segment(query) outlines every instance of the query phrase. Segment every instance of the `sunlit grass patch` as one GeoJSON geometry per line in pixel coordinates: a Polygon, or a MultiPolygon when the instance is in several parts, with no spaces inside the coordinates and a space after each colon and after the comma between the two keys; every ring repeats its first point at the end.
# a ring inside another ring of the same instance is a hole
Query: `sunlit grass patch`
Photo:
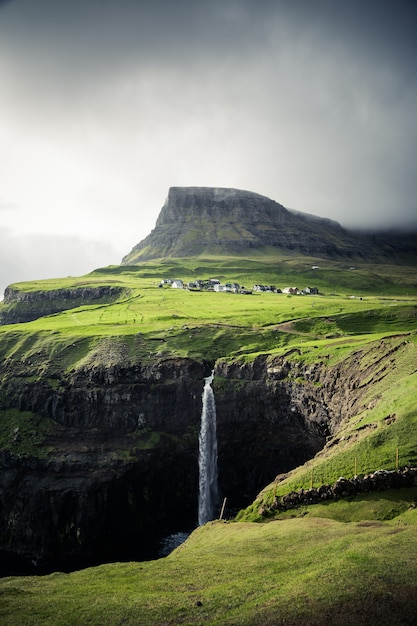
{"type": "Polygon", "coordinates": [[[37,578],[13,578],[0,580],[1,605],[0,616],[5,626],[19,622],[22,626],[38,623],[60,625],[87,623],[92,624],[139,624],[155,626],[176,623],[197,624],[275,624],[277,616],[293,624],[308,619],[321,625],[320,616],[343,605],[355,611],[361,608],[374,615],[374,603],[380,603],[402,585],[407,585],[409,602],[416,591],[417,557],[417,527],[404,524],[400,532],[395,532],[389,523],[344,523],[322,518],[300,518],[261,525],[246,523],[231,524],[211,523],[195,531],[184,544],[167,558],[151,562],[106,565],[68,574],[58,574],[37,578]]]}

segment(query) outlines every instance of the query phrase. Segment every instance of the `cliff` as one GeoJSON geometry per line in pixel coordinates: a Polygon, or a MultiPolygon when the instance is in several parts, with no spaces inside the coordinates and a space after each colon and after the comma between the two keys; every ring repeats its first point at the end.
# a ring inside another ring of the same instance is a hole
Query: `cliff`
{"type": "Polygon", "coordinates": [[[122,294],[123,289],[116,286],[103,285],[99,286],[78,287],[62,289],[33,291],[24,291],[9,285],[4,292],[4,299],[0,311],[0,325],[10,324],[33,321],[39,317],[53,314],[87,304],[109,304],[122,294]]]}
{"type": "MultiPolygon", "coordinates": [[[[53,374],[47,370],[33,377],[34,362],[22,364],[18,356],[6,359],[0,366],[0,374],[3,381],[0,403],[3,426],[3,450],[0,456],[0,534],[2,554],[13,559],[19,558],[29,571],[63,567],[70,569],[80,564],[115,559],[146,558],[149,549],[162,534],[195,527],[198,492],[198,435],[204,379],[214,365],[214,386],[217,414],[219,481],[221,494],[228,497],[228,506],[233,510],[249,504],[261,488],[281,472],[286,472],[309,459],[337,434],[341,422],[363,409],[363,398],[368,397],[374,375],[380,378],[388,374],[387,362],[394,363],[396,351],[403,348],[400,338],[394,351],[380,343],[331,366],[322,359],[311,365],[294,360],[297,351],[279,356],[260,355],[251,362],[219,360],[216,364],[181,358],[161,359],[145,364],[130,361],[119,341],[111,362],[96,351],[94,359],[68,371],[53,374]],[[380,355],[375,363],[369,358],[373,350],[380,355]]],[[[110,352],[108,339],[104,351],[110,352]]]]}
{"type": "Polygon", "coordinates": [[[360,236],[347,231],[334,221],[291,211],[271,199],[256,193],[236,189],[196,187],[172,187],[158,217],[155,228],[145,239],[136,245],[128,255],[123,258],[122,264],[128,265],[155,258],[170,257],[184,257],[205,254],[228,254],[275,248],[317,257],[373,258],[381,255],[381,250],[360,236]]]}

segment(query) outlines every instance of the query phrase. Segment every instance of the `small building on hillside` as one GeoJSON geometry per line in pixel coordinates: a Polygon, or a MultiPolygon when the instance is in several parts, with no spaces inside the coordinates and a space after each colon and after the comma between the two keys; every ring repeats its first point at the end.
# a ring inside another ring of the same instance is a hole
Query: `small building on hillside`
{"type": "Polygon", "coordinates": [[[184,287],[183,281],[180,279],[176,279],[172,281],[172,288],[183,289],[184,287]]]}
{"type": "Polygon", "coordinates": [[[271,285],[255,284],[253,287],[253,291],[269,292],[276,293],[282,293],[280,288],[279,290],[275,285],[271,285]]]}
{"type": "Polygon", "coordinates": [[[216,283],[213,287],[214,291],[218,292],[237,293],[239,292],[240,288],[239,284],[235,283],[228,283],[224,284],[216,283]]]}
{"type": "Polygon", "coordinates": [[[162,279],[159,284],[158,286],[161,288],[165,286],[166,285],[170,285],[172,284],[172,280],[170,279],[162,279]]]}
{"type": "Polygon", "coordinates": [[[225,286],[225,291],[233,293],[238,293],[240,288],[239,284],[235,283],[226,283],[225,286]]]}
{"type": "Polygon", "coordinates": [[[285,287],[282,291],[282,293],[294,295],[298,295],[300,294],[300,290],[296,287],[285,287]]]}

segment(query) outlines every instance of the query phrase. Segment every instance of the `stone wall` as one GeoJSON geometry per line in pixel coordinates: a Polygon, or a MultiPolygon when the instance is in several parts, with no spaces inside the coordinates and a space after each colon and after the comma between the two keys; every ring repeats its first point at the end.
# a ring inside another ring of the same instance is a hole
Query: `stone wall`
{"type": "Polygon", "coordinates": [[[262,505],[259,510],[259,514],[265,517],[276,512],[280,512],[304,506],[317,504],[331,500],[353,497],[362,493],[366,493],[417,486],[417,467],[406,468],[391,471],[383,470],[378,470],[372,473],[360,476],[356,476],[350,479],[341,477],[332,485],[325,484],[317,488],[305,489],[290,492],[281,497],[276,496],[272,504],[268,505],[262,505]]]}

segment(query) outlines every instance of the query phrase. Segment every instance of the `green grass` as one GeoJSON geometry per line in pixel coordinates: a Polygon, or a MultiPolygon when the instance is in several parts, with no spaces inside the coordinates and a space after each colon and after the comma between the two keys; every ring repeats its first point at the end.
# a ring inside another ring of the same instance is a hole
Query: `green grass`
{"type": "MultiPolygon", "coordinates": [[[[151,562],[105,565],[69,574],[56,573],[45,577],[8,578],[0,580],[0,621],[6,626],[18,623],[24,626],[39,624],[62,626],[85,624],[167,625],[171,624],[250,625],[343,623],[333,618],[343,614],[345,624],[369,624],[382,614],[382,624],[399,624],[401,619],[415,614],[417,587],[417,527],[413,521],[400,517],[396,526],[391,522],[342,522],[327,518],[306,517],[261,525],[248,523],[210,523],[194,532],[183,546],[166,558],[151,562]]],[[[388,499],[388,506],[392,508],[392,500],[388,499]]]]}
{"type": "MultiPolygon", "coordinates": [[[[248,296],[223,293],[197,293],[186,291],[149,288],[135,299],[106,306],[84,306],[26,323],[0,327],[0,339],[3,345],[11,347],[5,356],[30,353],[32,344],[37,344],[40,349],[48,351],[48,345],[59,351],[58,346],[78,346],[79,356],[88,351],[91,339],[110,337],[124,337],[130,342],[129,336],[142,338],[143,356],[168,355],[191,356],[195,358],[215,358],[272,350],[301,341],[342,338],[362,329],[366,333],[368,329],[363,321],[369,314],[370,307],[374,307],[378,316],[380,301],[347,301],[334,297],[288,297],[278,294],[259,294],[248,296]],[[355,324],[345,331],[329,327],[328,316],[337,316],[341,308],[349,309],[355,324]],[[300,317],[303,321],[289,328],[280,326],[300,317]]],[[[413,330],[416,325],[416,317],[406,318],[403,308],[410,309],[406,305],[392,303],[391,308],[391,323],[386,330],[399,333],[406,329],[413,330]]],[[[381,323],[376,330],[381,334],[383,327],[381,323]]]]}
{"type": "MultiPolygon", "coordinates": [[[[417,295],[412,285],[412,268],[402,268],[402,276],[406,278],[407,298],[401,285],[397,288],[396,298],[381,294],[380,283],[387,287],[395,280],[394,267],[378,266],[378,274],[369,266],[352,271],[341,265],[325,263],[318,272],[310,270],[314,260],[296,257],[273,257],[256,258],[233,257],[218,259],[183,259],[144,263],[139,266],[118,266],[98,269],[83,277],[37,281],[13,285],[20,291],[53,291],[61,288],[103,285],[118,285],[123,291],[115,301],[74,306],[76,302],[67,302],[67,310],[27,323],[0,327],[0,343],[21,345],[20,354],[25,355],[24,344],[48,342],[47,335],[53,333],[52,342],[75,344],[84,352],[89,351],[89,339],[126,336],[126,342],[133,343],[128,337],[141,337],[141,348],[137,353],[143,359],[167,355],[174,355],[213,359],[275,350],[302,341],[340,338],[366,334],[370,336],[386,332],[403,332],[417,328],[417,295]],[[318,286],[323,292],[317,296],[288,296],[284,294],[256,293],[250,295],[198,292],[156,287],[161,279],[174,277],[189,279],[216,277],[223,281],[236,281],[251,288],[256,282],[278,285],[318,286]],[[361,297],[351,298],[343,287],[345,281],[353,290],[359,286],[364,288],[361,297]],[[343,275],[346,280],[336,283],[343,275]]],[[[12,348],[16,357],[19,350],[12,348]]]]}
{"type": "Polygon", "coordinates": [[[347,263],[287,254],[272,250],[269,254],[252,252],[250,259],[244,255],[226,256],[190,257],[182,259],[165,259],[143,262],[136,266],[110,266],[97,269],[83,277],[72,277],[25,282],[11,285],[13,288],[24,291],[37,291],[79,287],[108,285],[128,287],[135,287],[135,280],[144,278],[159,282],[163,278],[182,278],[187,281],[199,278],[217,278],[223,282],[234,281],[251,288],[254,283],[273,284],[281,288],[292,285],[302,288],[309,286],[317,286],[323,292],[362,296],[371,294],[381,296],[392,295],[405,297],[416,293],[416,268],[412,266],[402,266],[386,264],[358,264],[353,271],[347,263]],[[319,264],[320,270],[310,269],[319,264]]]}
{"type": "MultiPolygon", "coordinates": [[[[308,317],[320,318],[324,316],[336,315],[342,310],[348,311],[352,314],[380,308],[381,304],[377,299],[365,302],[357,300],[352,301],[326,296],[305,297],[297,296],[289,297],[283,294],[254,294],[249,296],[236,294],[201,292],[193,292],[185,290],[159,289],[144,282],[139,291],[130,297],[108,305],[86,305],[24,324],[19,324],[19,330],[57,330],[77,334],[113,334],[117,330],[117,334],[148,333],[156,329],[161,330],[178,329],[185,325],[193,327],[203,324],[222,324],[239,328],[262,327],[281,323],[290,320],[308,317]]],[[[405,305],[391,304],[393,312],[405,305]]]]}
{"type": "Polygon", "coordinates": [[[346,313],[333,313],[329,310],[329,318],[308,317],[294,322],[294,330],[319,336],[330,336],[387,332],[405,332],[417,329],[417,307],[406,304],[398,305],[394,303],[385,302],[376,307],[374,302],[368,310],[364,307],[360,312],[354,311],[346,313]]]}
{"type": "MultiPolygon", "coordinates": [[[[76,289],[86,287],[96,287],[109,285],[116,286],[125,286],[126,282],[125,278],[119,278],[120,271],[112,272],[112,265],[102,271],[98,269],[84,276],[78,277],[69,276],[65,277],[27,281],[10,284],[11,288],[19,291],[32,293],[35,292],[51,291],[65,289],[76,289]]],[[[126,268],[126,272],[122,273],[124,277],[134,274],[134,268],[126,268]]]]}

